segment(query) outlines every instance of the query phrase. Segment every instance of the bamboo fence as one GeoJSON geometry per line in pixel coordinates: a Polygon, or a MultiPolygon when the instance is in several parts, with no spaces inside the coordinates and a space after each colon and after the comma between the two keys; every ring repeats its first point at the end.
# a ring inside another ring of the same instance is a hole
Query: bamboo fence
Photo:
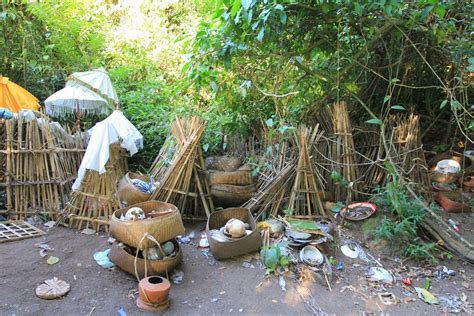
{"type": "Polygon", "coordinates": [[[83,134],[72,135],[55,122],[50,122],[47,117],[33,118],[19,115],[6,121],[0,121],[0,200],[4,200],[4,209],[0,212],[21,219],[36,214],[43,214],[55,219],[58,213],[65,205],[69,197],[71,185],[76,177],[78,166],[85,152],[83,134]]]}
{"type": "Polygon", "coordinates": [[[79,187],[76,191],[72,192],[71,199],[64,210],[62,220],[69,219],[69,226],[77,229],[90,228],[100,232],[102,226],[107,232],[109,220],[115,210],[120,209],[121,205],[117,195],[117,183],[127,171],[127,154],[120,144],[116,143],[110,146],[110,152],[109,159],[105,167],[106,172],[101,174],[93,170],[87,170],[79,187]]]}

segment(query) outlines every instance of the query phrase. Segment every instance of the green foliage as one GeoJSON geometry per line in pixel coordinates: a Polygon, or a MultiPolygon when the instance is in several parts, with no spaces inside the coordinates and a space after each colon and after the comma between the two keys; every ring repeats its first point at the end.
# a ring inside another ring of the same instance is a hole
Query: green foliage
{"type": "Polygon", "coordinates": [[[401,186],[397,180],[396,173],[392,165],[387,162],[386,165],[388,167],[389,173],[392,179],[387,185],[382,194],[375,196],[374,201],[380,208],[384,208],[390,211],[389,216],[385,215],[382,221],[374,230],[374,235],[379,238],[383,238],[393,242],[393,244],[404,247],[403,252],[405,256],[419,260],[424,260],[428,259],[435,261],[434,253],[436,249],[436,244],[423,241],[417,237],[420,224],[426,214],[423,204],[411,197],[406,187],[401,186]]]}
{"type": "Polygon", "coordinates": [[[281,251],[281,247],[285,247],[285,244],[281,243],[275,244],[270,246],[262,247],[260,254],[262,262],[267,269],[266,273],[268,274],[276,271],[278,267],[286,269],[290,262],[289,256],[283,255],[281,251]]]}

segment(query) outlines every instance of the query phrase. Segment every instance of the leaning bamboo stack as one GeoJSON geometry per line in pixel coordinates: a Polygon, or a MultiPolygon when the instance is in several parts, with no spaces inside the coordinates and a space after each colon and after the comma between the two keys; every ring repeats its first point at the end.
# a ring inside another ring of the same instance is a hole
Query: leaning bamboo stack
{"type": "Polygon", "coordinates": [[[428,173],[428,169],[421,141],[421,137],[419,120],[419,116],[415,115],[412,113],[400,121],[398,125],[393,129],[395,149],[396,156],[395,154],[394,160],[397,164],[402,172],[403,176],[410,180],[410,183],[418,185],[417,191],[427,200],[432,200],[430,192],[431,191],[426,189],[431,187],[428,173]]]}
{"type": "Polygon", "coordinates": [[[207,217],[214,211],[214,207],[210,194],[210,190],[206,175],[206,170],[200,146],[200,142],[205,129],[206,123],[199,117],[194,116],[189,119],[182,119],[178,117],[170,126],[170,134],[165,142],[165,144],[160,151],[151,168],[150,174],[159,185],[152,195],[150,199],[157,200],[174,204],[180,209],[182,216],[193,219],[197,219],[207,217]],[[204,210],[204,215],[201,210],[204,210]]]}
{"type": "Polygon", "coordinates": [[[327,216],[322,204],[320,195],[324,189],[321,174],[315,161],[317,152],[313,149],[317,148],[317,144],[321,139],[322,134],[317,127],[313,129],[301,126],[296,129],[291,143],[281,140],[274,142],[270,142],[273,147],[279,150],[268,155],[269,142],[265,142],[261,152],[260,165],[264,167],[260,170],[258,190],[254,197],[242,206],[256,213],[256,218],[265,218],[271,216],[276,216],[286,211],[296,215],[314,215],[327,216]]]}
{"type": "Polygon", "coordinates": [[[82,158],[85,150],[82,135],[72,136],[58,124],[54,122],[50,122],[48,118],[44,116],[39,119],[31,112],[27,115],[21,115],[0,123],[1,127],[2,140],[0,144],[0,151],[2,155],[0,159],[0,176],[1,180],[0,187],[4,187],[5,201],[5,210],[1,213],[7,213],[11,216],[20,219],[36,214],[47,215],[51,218],[55,219],[60,209],[64,207],[69,195],[71,184],[76,177],[76,167],[82,158]]]}
{"type": "Polygon", "coordinates": [[[359,196],[357,190],[359,188],[358,169],[356,163],[355,149],[352,132],[352,128],[346,103],[342,102],[338,102],[334,104],[332,111],[334,140],[332,147],[332,156],[335,161],[335,169],[347,182],[351,184],[351,188],[348,188],[342,185],[335,185],[335,197],[336,201],[345,200],[357,200],[359,196]]]}
{"type": "Polygon", "coordinates": [[[109,159],[105,166],[106,172],[102,174],[93,170],[87,170],[78,189],[72,193],[70,201],[65,208],[63,214],[63,219],[69,219],[69,226],[78,229],[89,228],[99,232],[103,226],[104,231],[108,232],[109,219],[116,210],[120,209],[120,204],[117,193],[117,184],[126,172],[124,160],[126,160],[127,155],[123,148],[117,143],[110,145],[110,152],[109,159]]]}
{"type": "Polygon", "coordinates": [[[321,201],[320,194],[323,190],[321,183],[321,176],[317,171],[311,158],[311,147],[318,142],[322,134],[318,129],[318,125],[313,129],[305,127],[304,125],[299,127],[295,138],[299,152],[298,159],[297,169],[290,197],[288,208],[292,211],[293,215],[307,215],[311,216],[315,215],[328,217],[321,201]]]}
{"type": "Polygon", "coordinates": [[[364,191],[369,192],[378,186],[384,187],[388,181],[386,168],[383,162],[387,161],[389,156],[403,176],[413,184],[419,184],[419,192],[426,198],[431,199],[430,191],[423,189],[430,187],[427,164],[422,147],[419,123],[419,117],[413,114],[407,115],[391,115],[385,121],[386,128],[384,138],[382,138],[379,130],[372,128],[364,130],[357,138],[357,151],[360,153],[358,163],[360,167],[361,177],[366,186],[364,191]]]}

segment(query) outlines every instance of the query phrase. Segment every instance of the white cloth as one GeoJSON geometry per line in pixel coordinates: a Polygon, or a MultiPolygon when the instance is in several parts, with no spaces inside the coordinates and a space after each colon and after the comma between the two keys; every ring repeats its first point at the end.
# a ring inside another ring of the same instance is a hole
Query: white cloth
{"type": "Polygon", "coordinates": [[[110,145],[120,140],[121,147],[127,150],[132,157],[138,150],[143,148],[143,136],[129,120],[125,117],[121,111],[115,110],[111,115],[104,120],[98,123],[91,129],[87,132],[90,136],[89,142],[78,172],[78,176],[72,187],[73,191],[79,188],[87,169],[96,171],[102,174],[106,171],[105,166],[109,159],[110,153],[110,145]]]}

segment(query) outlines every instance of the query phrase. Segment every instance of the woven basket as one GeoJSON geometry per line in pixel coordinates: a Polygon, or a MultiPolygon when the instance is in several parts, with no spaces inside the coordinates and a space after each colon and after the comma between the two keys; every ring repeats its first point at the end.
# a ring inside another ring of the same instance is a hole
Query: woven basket
{"type": "Polygon", "coordinates": [[[149,200],[151,194],[144,193],[135,187],[135,186],[131,181],[131,179],[139,179],[147,182],[151,180],[148,176],[131,172],[129,172],[123,176],[118,185],[118,189],[117,193],[120,201],[127,203],[128,206],[149,200]]]}
{"type": "Polygon", "coordinates": [[[238,169],[242,164],[242,159],[239,157],[217,156],[209,156],[211,157],[207,157],[205,161],[206,169],[209,170],[230,171],[234,171],[238,169]]]}
{"type": "Polygon", "coordinates": [[[139,247],[139,244],[145,233],[152,235],[160,244],[172,239],[179,235],[184,234],[185,230],[180,213],[176,206],[164,202],[152,200],[140,203],[115,211],[110,221],[110,235],[122,242],[134,248],[138,248],[142,250],[150,247],[154,247],[154,243],[146,238],[139,247]],[[132,207],[140,207],[147,214],[154,210],[158,212],[164,212],[172,209],[171,213],[158,217],[135,221],[121,221],[120,216],[128,211],[132,207]]]}
{"type": "Polygon", "coordinates": [[[211,186],[219,184],[239,185],[242,186],[250,185],[254,182],[251,175],[251,172],[244,170],[231,171],[229,172],[223,171],[219,171],[209,170],[209,183],[211,186]]]}
{"type": "MultiPolygon", "coordinates": [[[[178,242],[174,238],[172,242],[178,250],[176,256],[160,260],[146,260],[147,272],[147,276],[156,275],[167,276],[177,265],[181,263],[183,256],[182,250],[178,242]]],[[[128,273],[135,276],[135,256],[121,248],[115,243],[112,247],[109,256],[110,260],[116,264],[119,268],[128,273]]],[[[141,258],[137,258],[137,269],[138,277],[141,279],[145,277],[145,260],[141,258]]]]}
{"type": "Polygon", "coordinates": [[[241,186],[222,184],[219,184],[211,186],[211,194],[215,205],[223,207],[237,206],[241,205],[247,201],[253,196],[256,191],[255,185],[241,186]]]}
{"type": "Polygon", "coordinates": [[[215,212],[211,214],[208,220],[206,228],[207,237],[212,255],[218,260],[230,258],[259,250],[262,243],[261,236],[259,230],[257,229],[255,221],[249,210],[245,208],[229,208],[224,210],[215,212]],[[231,218],[235,218],[249,224],[252,231],[252,233],[242,238],[226,242],[217,241],[211,237],[209,231],[213,229],[219,229],[224,226],[231,218]]]}

